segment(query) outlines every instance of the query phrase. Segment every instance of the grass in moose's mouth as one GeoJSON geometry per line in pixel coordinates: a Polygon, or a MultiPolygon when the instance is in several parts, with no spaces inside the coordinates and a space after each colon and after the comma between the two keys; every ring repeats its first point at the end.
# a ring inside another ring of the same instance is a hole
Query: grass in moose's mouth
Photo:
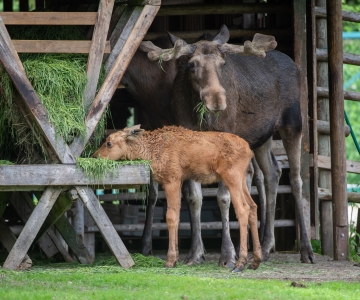
{"type": "Polygon", "coordinates": [[[203,122],[207,123],[206,122],[205,116],[206,112],[209,116],[211,113],[215,115],[215,122],[218,122],[219,117],[221,113],[222,112],[215,112],[215,113],[208,110],[204,102],[202,101],[201,101],[194,107],[195,112],[199,114],[199,126],[200,130],[202,130],[202,126],[203,122]]]}

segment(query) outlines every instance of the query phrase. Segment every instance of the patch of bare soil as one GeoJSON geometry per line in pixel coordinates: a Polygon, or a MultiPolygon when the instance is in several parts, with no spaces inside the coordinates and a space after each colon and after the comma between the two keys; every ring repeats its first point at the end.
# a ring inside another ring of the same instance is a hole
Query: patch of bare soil
{"type": "MultiPolygon", "coordinates": [[[[281,252],[271,253],[269,260],[262,263],[258,269],[254,271],[250,270],[246,270],[239,275],[244,278],[265,279],[272,279],[296,281],[313,281],[317,282],[330,281],[356,281],[360,282],[360,266],[354,262],[348,261],[334,261],[331,257],[319,255],[316,254],[316,264],[305,264],[300,262],[300,253],[281,252]]],[[[211,252],[206,254],[206,260],[216,262],[219,260],[220,253],[211,252]]]]}

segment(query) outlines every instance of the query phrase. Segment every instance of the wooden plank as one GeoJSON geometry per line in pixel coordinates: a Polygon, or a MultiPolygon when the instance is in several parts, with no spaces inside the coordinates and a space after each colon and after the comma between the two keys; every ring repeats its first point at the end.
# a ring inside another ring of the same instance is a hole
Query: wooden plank
{"type": "Polygon", "coordinates": [[[330,136],[331,152],[331,163],[332,167],[331,171],[333,200],[332,204],[334,209],[333,214],[334,250],[334,260],[347,260],[349,255],[348,242],[348,205],[346,193],[347,193],[346,170],[347,165],[346,158],[345,140],[343,132],[344,120],[343,69],[343,51],[342,28],[342,2],[335,0],[327,0],[326,4],[328,15],[327,22],[328,32],[328,56],[329,78],[329,96],[330,118],[330,126],[331,132],[330,136]]]}
{"type": "Polygon", "coordinates": [[[7,31],[3,23],[0,20],[0,60],[5,68],[18,92],[22,97],[24,103],[31,113],[43,132],[49,144],[57,155],[60,160],[66,163],[73,163],[75,160],[69,148],[61,136],[56,136],[54,128],[48,118],[46,110],[40,100],[33,88],[26,75],[23,68],[19,63],[19,57],[10,49],[14,48],[10,41],[6,39],[8,35],[7,31]]]}
{"type": "MultiPolygon", "coordinates": [[[[354,12],[342,11],[342,20],[344,21],[348,21],[353,22],[360,23],[360,13],[356,12],[354,12]]],[[[317,17],[327,18],[326,8],[320,7],[315,7],[315,12],[317,17]]]]}
{"type": "MultiPolygon", "coordinates": [[[[103,202],[112,201],[125,201],[138,200],[142,200],[144,194],[137,192],[135,193],[128,193],[110,194],[98,195],[99,201],[105,201],[103,202]]],[[[202,188],[202,193],[203,197],[216,197],[217,195],[218,189],[216,188],[202,188]]],[[[290,185],[279,185],[278,188],[278,194],[288,194],[292,193],[290,185]]],[[[166,199],[164,191],[160,191],[159,190],[157,199],[166,199]]],[[[256,186],[252,186],[251,191],[251,195],[258,195],[258,192],[256,186]]]]}
{"type": "Polygon", "coordinates": [[[29,249],[46,217],[54,204],[59,195],[62,190],[58,189],[48,188],[44,193],[24,227],[20,235],[13,246],[3,266],[4,269],[18,270],[20,266],[25,255],[29,249]]]}
{"type": "Polygon", "coordinates": [[[0,12],[0,16],[3,20],[6,25],[93,25],[96,23],[97,13],[95,12],[0,12]]]}
{"type": "Polygon", "coordinates": [[[214,5],[210,4],[190,5],[184,5],[162,6],[159,11],[158,16],[191,15],[208,15],[231,14],[247,14],[270,13],[291,13],[291,6],[282,4],[273,4],[262,3],[258,4],[218,4],[214,5]]]}
{"type": "MultiPolygon", "coordinates": [[[[344,94],[344,99],[348,100],[359,101],[360,101],[360,92],[346,91],[345,89],[344,94]]],[[[329,91],[327,87],[317,87],[317,96],[320,97],[324,98],[328,98],[329,94],[329,91]]]]}
{"type": "MultiPolygon", "coordinates": [[[[85,40],[81,41],[61,40],[12,40],[15,48],[18,53],[89,53],[91,48],[91,41],[87,41],[85,40]]],[[[107,41],[104,50],[105,53],[110,53],[110,43],[107,41]]]]}
{"type": "Polygon", "coordinates": [[[80,156],[85,144],[86,144],[93,132],[112,97],[116,90],[125,71],[141,41],[143,40],[145,34],[158,10],[158,6],[145,6],[139,18],[134,25],[132,23],[132,29],[121,34],[120,38],[126,40],[126,41],[113,66],[108,74],[106,79],[96,97],[86,117],[86,128],[87,130],[85,139],[78,138],[80,137],[75,138],[71,146],[72,153],[76,156],[80,156]]]}
{"type": "MultiPolygon", "coordinates": [[[[229,30],[231,38],[246,37],[253,37],[255,33],[259,33],[264,34],[273,35],[277,37],[284,36],[290,36],[294,32],[289,28],[277,28],[273,29],[263,28],[258,28],[254,29],[243,29],[229,30]]],[[[201,31],[181,31],[171,32],[176,36],[186,40],[189,39],[196,39],[203,35],[203,30],[201,31]]],[[[166,37],[168,33],[158,32],[150,32],[145,35],[144,40],[154,40],[160,38],[166,37]]],[[[217,30],[208,30],[208,32],[215,34],[219,31],[217,30]]]]}
{"type": "MultiPolygon", "coordinates": [[[[343,53],[341,60],[344,64],[349,64],[353,65],[360,66],[360,55],[358,54],[347,53],[343,53]]],[[[328,59],[328,51],[325,49],[316,49],[316,55],[318,60],[321,61],[327,61],[328,59]]]]}
{"type": "Polygon", "coordinates": [[[127,3],[132,6],[138,6],[153,5],[157,5],[157,6],[161,5],[161,0],[128,0],[127,3]]]}
{"type": "Polygon", "coordinates": [[[134,262],[125,246],[114,228],[110,220],[106,214],[103,208],[99,203],[98,198],[94,195],[93,191],[88,188],[84,188],[76,187],[78,193],[96,224],[99,228],[102,235],[104,239],[107,244],[111,249],[114,255],[122,267],[129,268],[134,265],[134,262]]]}
{"type": "Polygon", "coordinates": [[[107,37],[112,13],[114,4],[114,0],[101,0],[99,5],[97,19],[94,30],[92,38],[91,45],[88,58],[87,67],[86,71],[88,80],[84,93],[84,104],[85,110],[86,112],[94,99],[98,83],[104,52],[105,54],[106,41],[107,37]]]}
{"type": "MultiPolygon", "coordinates": [[[[325,134],[330,135],[330,122],[326,121],[318,120],[317,123],[317,132],[320,134],[325,134]]],[[[350,132],[350,127],[348,125],[344,125],[344,135],[345,137],[349,136],[350,132]]]]}
{"type": "Polygon", "coordinates": [[[83,186],[93,185],[98,186],[124,185],[139,184],[149,184],[149,168],[145,165],[125,165],[120,167],[112,173],[105,174],[103,178],[88,178],[75,164],[66,164],[62,165],[58,164],[50,164],[48,165],[0,165],[0,187],[27,186],[72,186],[76,185],[83,186]]]}
{"type": "MultiPolygon", "coordinates": [[[[32,201],[32,207],[29,206],[23,197],[26,194],[26,195],[29,199],[30,197],[29,195],[25,193],[13,193],[11,199],[11,204],[24,223],[26,223],[28,220],[35,206],[32,201]]],[[[40,247],[47,257],[49,258],[55,255],[58,251],[51,239],[47,234],[44,234],[38,241],[40,247]]]]}
{"type": "MultiPolygon", "coordinates": [[[[114,226],[115,230],[119,232],[124,231],[143,231],[144,224],[115,224],[114,226]]],[[[222,222],[200,222],[201,230],[211,230],[215,229],[222,230],[222,222]]],[[[295,221],[287,219],[283,219],[279,220],[274,220],[274,227],[291,227],[295,226],[295,221]]],[[[167,230],[168,228],[166,223],[153,223],[152,230],[167,230]]],[[[191,226],[190,222],[180,222],[178,229],[181,230],[191,230],[191,226]]],[[[239,225],[237,221],[230,221],[229,224],[229,229],[239,229],[239,225]]],[[[90,227],[86,227],[86,232],[100,232],[96,225],[90,227]]],[[[260,222],[258,222],[258,227],[260,226],[260,222]]]]}
{"type": "MultiPolygon", "coordinates": [[[[325,201],[331,201],[332,199],[332,193],[330,189],[325,189],[319,188],[319,199],[325,201]]],[[[348,202],[359,203],[360,203],[360,193],[354,192],[348,192],[347,195],[348,202]]]]}
{"type": "MultiPolygon", "coordinates": [[[[330,256],[333,256],[333,241],[332,218],[332,207],[331,203],[320,203],[320,218],[321,228],[320,226],[321,234],[320,234],[322,249],[322,254],[330,256]]],[[[316,48],[327,49],[327,27],[325,19],[316,19],[316,48]]],[[[327,62],[322,62],[317,60],[317,85],[321,86],[328,87],[328,67],[327,62]]],[[[317,98],[317,108],[318,120],[326,121],[329,122],[329,99],[321,99],[317,98]]],[[[318,134],[318,155],[330,156],[330,137],[327,135],[322,135],[318,134]]],[[[319,180],[318,178],[318,188],[331,188],[331,171],[320,169],[318,171],[319,180]]],[[[326,0],[316,0],[315,3],[317,6],[326,7],[326,0]]],[[[317,158],[317,162],[319,165],[319,158],[317,158]]]]}
{"type": "MultiPolygon", "coordinates": [[[[302,196],[301,205],[297,205],[297,208],[302,207],[305,226],[310,241],[311,235],[311,214],[310,185],[310,154],[309,156],[310,146],[309,126],[308,117],[308,97],[307,74],[307,68],[306,45],[307,41],[306,30],[306,6],[302,0],[297,0],[293,1],[294,17],[293,23],[294,25],[294,60],[300,71],[300,106],[302,118],[302,134],[301,157],[301,178],[303,183],[302,190],[302,196]]],[[[300,236],[298,236],[299,241],[300,236]]]]}
{"type": "MultiPolygon", "coordinates": [[[[16,242],[16,238],[6,223],[1,218],[0,220],[0,241],[8,252],[10,252],[16,242]]],[[[25,253],[25,255],[18,261],[20,261],[19,265],[17,269],[20,270],[24,270],[29,269],[32,265],[32,261],[29,256],[25,253]]]]}
{"type": "MultiPolygon", "coordinates": [[[[331,170],[331,158],[327,156],[318,155],[318,167],[327,170],[331,170]]],[[[360,174],[360,162],[347,160],[346,163],[346,171],[350,173],[360,174]]]]}

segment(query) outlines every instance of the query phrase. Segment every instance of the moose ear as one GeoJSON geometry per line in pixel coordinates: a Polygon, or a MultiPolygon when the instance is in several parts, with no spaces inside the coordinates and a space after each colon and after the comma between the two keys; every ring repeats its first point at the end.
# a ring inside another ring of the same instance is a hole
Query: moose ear
{"type": "Polygon", "coordinates": [[[144,129],[140,129],[140,124],[127,128],[124,129],[124,130],[127,134],[126,138],[129,140],[133,140],[139,137],[143,134],[145,130],[144,129]]]}
{"type": "Polygon", "coordinates": [[[212,41],[218,44],[222,44],[226,43],[229,39],[230,38],[230,34],[228,29],[226,25],[222,25],[219,32],[218,33],[212,41]]]}

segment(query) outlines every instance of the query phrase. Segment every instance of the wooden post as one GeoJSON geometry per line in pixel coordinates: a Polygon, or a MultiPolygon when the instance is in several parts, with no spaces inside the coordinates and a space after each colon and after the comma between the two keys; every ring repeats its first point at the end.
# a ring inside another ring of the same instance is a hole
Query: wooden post
{"type": "Polygon", "coordinates": [[[334,224],[333,228],[334,240],[334,260],[346,260],[349,254],[348,243],[348,211],[347,192],[346,169],[346,159],[345,140],[343,132],[344,120],[344,106],[343,83],[343,57],[342,34],[342,3],[338,0],[327,0],[327,10],[328,16],[327,20],[328,34],[328,47],[329,59],[328,63],[329,71],[329,96],[330,118],[330,126],[331,132],[330,136],[331,150],[331,160],[332,190],[333,218],[334,224]]]}
{"type": "Polygon", "coordinates": [[[309,239],[311,238],[310,209],[310,158],[309,154],[310,146],[309,134],[308,115],[308,99],[307,76],[306,42],[306,6],[302,0],[294,0],[294,60],[300,71],[300,103],[302,118],[302,132],[301,167],[301,178],[303,182],[302,190],[303,206],[304,219],[307,232],[309,239]]]}
{"type": "MultiPolygon", "coordinates": [[[[331,202],[325,201],[321,201],[320,206],[321,238],[322,254],[334,257],[333,256],[333,242],[332,219],[332,206],[331,202]]],[[[317,37],[316,42],[316,48],[323,49],[327,49],[327,34],[326,19],[317,19],[316,24],[316,33],[317,37]]],[[[328,80],[328,66],[327,62],[321,62],[317,61],[317,85],[320,87],[324,87],[328,88],[329,85],[328,80]]],[[[321,98],[317,97],[318,115],[318,120],[325,121],[329,121],[329,100],[326,98],[321,98]]],[[[330,139],[329,135],[318,134],[318,154],[321,155],[330,157],[330,139]]],[[[320,188],[331,189],[331,172],[327,170],[319,169],[319,182],[318,184],[320,188]]],[[[326,0],[316,0],[314,5],[321,7],[326,7],[326,0]]]]}

